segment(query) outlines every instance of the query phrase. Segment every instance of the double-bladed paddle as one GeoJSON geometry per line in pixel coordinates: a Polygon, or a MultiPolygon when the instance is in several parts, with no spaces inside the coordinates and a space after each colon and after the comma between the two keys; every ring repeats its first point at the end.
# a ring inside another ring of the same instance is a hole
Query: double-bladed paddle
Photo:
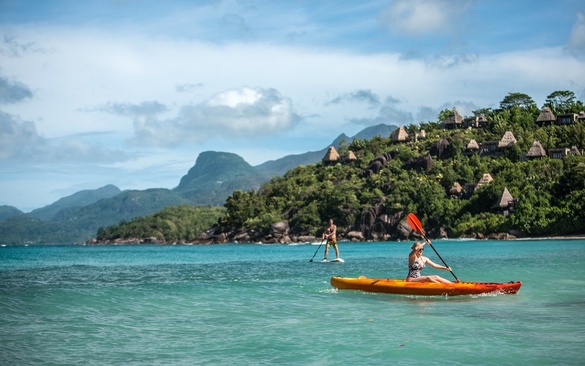
{"type": "MultiPolygon", "coordinates": [[[[426,237],[420,221],[413,213],[409,213],[407,216],[407,222],[412,228],[414,230],[423,237],[426,242],[430,245],[433,250],[443,263],[444,265],[445,266],[450,268],[445,262],[438,252],[436,250],[429,239],[426,237]]],[[[454,273],[450,269],[450,272],[459,283],[460,281],[454,273]]]]}

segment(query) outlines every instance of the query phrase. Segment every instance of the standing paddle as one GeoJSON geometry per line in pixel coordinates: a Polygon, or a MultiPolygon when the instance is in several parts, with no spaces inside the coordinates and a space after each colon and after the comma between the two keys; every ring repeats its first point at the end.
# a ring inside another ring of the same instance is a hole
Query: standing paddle
{"type": "Polygon", "coordinates": [[[316,251],[315,252],[313,256],[310,260],[309,262],[313,262],[313,260],[320,248],[324,242],[326,240],[323,240],[320,244],[316,251]]]}
{"type": "MultiPolygon", "coordinates": [[[[426,242],[430,245],[433,250],[443,263],[444,265],[445,266],[450,268],[436,250],[432,244],[430,240],[429,241],[425,235],[425,234],[420,221],[413,213],[409,213],[407,217],[407,221],[410,226],[418,233],[423,237],[426,242]]],[[[450,269],[450,272],[458,282],[461,282],[454,273],[450,269]]]]}

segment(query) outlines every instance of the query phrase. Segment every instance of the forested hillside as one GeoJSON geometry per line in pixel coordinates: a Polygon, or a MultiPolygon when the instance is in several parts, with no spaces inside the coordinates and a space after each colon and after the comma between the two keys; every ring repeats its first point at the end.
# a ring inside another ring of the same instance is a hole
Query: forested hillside
{"type": "Polygon", "coordinates": [[[307,235],[318,235],[329,218],[334,218],[342,237],[352,231],[360,231],[366,240],[397,239],[401,237],[400,220],[409,212],[417,213],[431,236],[466,237],[482,237],[495,233],[507,233],[517,236],[539,236],[580,234],[585,233],[585,157],[581,154],[585,144],[585,121],[576,115],[583,110],[583,103],[576,100],[572,91],[552,92],[545,105],[556,115],[569,114],[575,117],[573,123],[562,125],[552,122],[537,122],[541,111],[528,95],[512,92],[501,102],[498,110],[486,109],[475,111],[476,116],[484,116],[487,121],[483,127],[446,129],[446,124],[455,111],[443,110],[437,121],[405,126],[409,138],[404,142],[391,137],[366,140],[357,139],[338,148],[341,156],[353,151],[357,159],[334,163],[299,166],[263,185],[258,191],[234,191],[225,204],[226,211],[212,235],[215,242],[243,237],[251,241],[274,241],[273,224],[285,221],[288,225],[284,238],[307,235]],[[494,151],[469,150],[470,141],[475,140],[481,147],[500,140],[510,131],[516,140],[494,151]],[[529,154],[536,141],[546,150],[564,148],[567,153],[558,159],[529,154]],[[504,208],[499,205],[506,191],[511,196],[504,208]],[[493,181],[477,185],[487,173],[493,181]],[[461,191],[454,190],[455,186],[467,187],[461,191]]]}
{"type": "Polygon", "coordinates": [[[187,241],[191,241],[216,223],[218,219],[222,216],[225,210],[220,207],[196,207],[185,205],[168,207],[155,214],[135,219],[128,222],[123,222],[117,225],[106,228],[99,228],[97,235],[97,240],[101,242],[113,242],[128,243],[128,239],[132,239],[134,243],[183,243],[187,241]]]}

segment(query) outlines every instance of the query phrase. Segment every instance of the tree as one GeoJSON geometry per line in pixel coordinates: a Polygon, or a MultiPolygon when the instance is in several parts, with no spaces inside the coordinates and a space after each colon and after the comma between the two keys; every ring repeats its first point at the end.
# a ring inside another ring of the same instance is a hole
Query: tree
{"type": "Polygon", "coordinates": [[[514,92],[508,94],[500,103],[500,109],[509,109],[515,106],[525,109],[529,109],[536,106],[536,104],[531,97],[523,93],[514,92]]]}
{"type": "Polygon", "coordinates": [[[552,109],[553,113],[567,113],[575,103],[576,96],[572,91],[564,90],[562,91],[556,91],[550,94],[547,98],[544,105],[552,109]]]}
{"type": "Polygon", "coordinates": [[[440,111],[438,115],[438,121],[442,123],[453,113],[453,111],[449,109],[444,109],[440,111]]]}
{"type": "Polygon", "coordinates": [[[491,115],[492,111],[492,108],[481,108],[479,109],[471,112],[475,115],[473,116],[479,116],[484,115],[486,116],[491,115]]]}

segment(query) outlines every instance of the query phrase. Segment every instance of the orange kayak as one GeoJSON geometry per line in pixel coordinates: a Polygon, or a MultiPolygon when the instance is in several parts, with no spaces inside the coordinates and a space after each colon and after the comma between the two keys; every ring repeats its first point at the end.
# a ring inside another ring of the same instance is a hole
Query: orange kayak
{"type": "Polygon", "coordinates": [[[518,292],[522,284],[521,281],[505,283],[460,282],[450,284],[446,284],[427,282],[410,282],[403,280],[375,278],[368,278],[364,276],[357,277],[359,278],[332,277],[330,281],[331,285],[337,289],[350,290],[359,290],[367,292],[373,292],[395,294],[430,296],[441,296],[472,295],[489,293],[514,294],[518,292]]]}

